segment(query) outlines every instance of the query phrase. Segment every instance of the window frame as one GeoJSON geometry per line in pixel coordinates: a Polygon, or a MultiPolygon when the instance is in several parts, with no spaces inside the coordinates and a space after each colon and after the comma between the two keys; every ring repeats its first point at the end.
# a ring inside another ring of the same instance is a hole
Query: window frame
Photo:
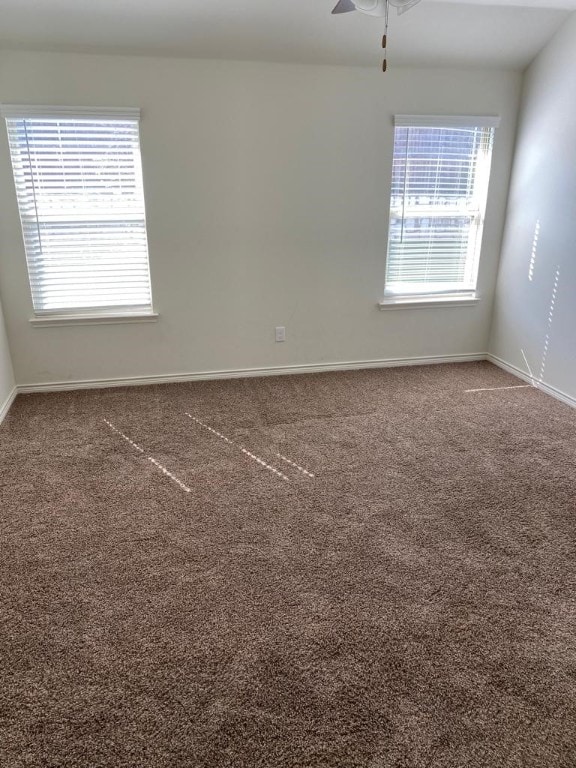
{"type": "Polygon", "coordinates": [[[98,304],[89,307],[82,305],[49,309],[35,308],[30,272],[32,262],[26,247],[24,223],[16,186],[16,177],[13,162],[14,157],[11,146],[9,147],[12,174],[20,217],[21,231],[26,258],[28,286],[33,312],[30,322],[33,326],[40,327],[74,325],[151,322],[155,322],[159,316],[154,309],[151,274],[144,184],[142,176],[142,153],[140,131],[141,112],[139,108],[30,105],[0,104],[0,116],[4,119],[8,133],[8,121],[23,121],[28,120],[85,122],[89,123],[118,121],[125,122],[132,122],[136,124],[136,137],[135,146],[137,155],[130,169],[138,183],[138,192],[141,192],[142,214],[141,222],[143,227],[147,273],[147,290],[149,302],[138,304],[98,304]]]}
{"type": "Polygon", "coordinates": [[[378,302],[381,309],[398,309],[407,308],[412,309],[432,307],[455,307],[474,306],[481,300],[478,291],[478,278],[481,256],[484,226],[488,201],[488,193],[491,175],[495,130],[500,124],[500,117],[483,115],[395,115],[393,136],[394,142],[393,157],[395,157],[397,128],[433,128],[456,129],[461,128],[488,129],[492,131],[489,161],[486,168],[485,195],[479,221],[475,228],[477,242],[475,248],[474,263],[469,265],[474,276],[473,288],[443,290],[440,288],[410,292],[394,290],[387,286],[388,269],[391,243],[392,199],[392,181],[391,179],[387,246],[384,269],[385,273],[383,298],[378,302]]]}

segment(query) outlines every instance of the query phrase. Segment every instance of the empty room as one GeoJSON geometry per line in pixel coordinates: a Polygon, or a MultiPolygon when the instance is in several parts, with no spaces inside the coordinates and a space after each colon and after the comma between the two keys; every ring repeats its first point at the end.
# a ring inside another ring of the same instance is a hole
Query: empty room
{"type": "Polygon", "coordinates": [[[0,0],[0,767],[5,768],[574,768],[576,764],[576,0],[91,0],[0,0]]]}

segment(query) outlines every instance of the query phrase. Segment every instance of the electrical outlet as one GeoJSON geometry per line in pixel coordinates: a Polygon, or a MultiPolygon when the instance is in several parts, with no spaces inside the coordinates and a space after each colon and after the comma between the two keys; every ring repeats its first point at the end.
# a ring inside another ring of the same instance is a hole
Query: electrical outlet
{"type": "Polygon", "coordinates": [[[285,327],[281,326],[275,328],[275,338],[276,342],[285,342],[286,340],[286,331],[285,327]]]}

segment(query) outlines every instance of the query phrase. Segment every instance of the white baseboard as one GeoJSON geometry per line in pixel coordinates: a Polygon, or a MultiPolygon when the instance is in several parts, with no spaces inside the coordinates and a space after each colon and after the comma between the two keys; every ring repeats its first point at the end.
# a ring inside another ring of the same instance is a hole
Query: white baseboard
{"type": "Polygon", "coordinates": [[[209,380],[287,375],[408,366],[473,362],[486,360],[527,382],[546,393],[572,407],[576,408],[576,398],[551,385],[537,379],[518,367],[490,353],[473,353],[473,354],[385,359],[291,366],[286,366],[173,374],[158,376],[84,380],[21,385],[14,388],[0,409],[0,424],[5,417],[17,394],[76,390],[191,382],[209,380]]]}
{"type": "Polygon", "coordinates": [[[498,357],[489,353],[485,358],[490,362],[523,380],[531,384],[535,387],[570,406],[576,409],[576,398],[541,380],[536,378],[530,374],[514,365],[505,361],[498,357]]]}
{"type": "Polygon", "coordinates": [[[8,413],[8,412],[18,393],[17,387],[14,387],[3,404],[0,404],[0,425],[8,413]]]}
{"type": "Polygon", "coordinates": [[[486,353],[477,353],[473,354],[403,358],[395,358],[379,360],[351,361],[347,362],[230,370],[138,377],[55,382],[19,385],[17,389],[18,393],[31,393],[132,386],[189,382],[208,380],[272,376],[366,369],[451,363],[460,363],[486,360],[486,353]]]}

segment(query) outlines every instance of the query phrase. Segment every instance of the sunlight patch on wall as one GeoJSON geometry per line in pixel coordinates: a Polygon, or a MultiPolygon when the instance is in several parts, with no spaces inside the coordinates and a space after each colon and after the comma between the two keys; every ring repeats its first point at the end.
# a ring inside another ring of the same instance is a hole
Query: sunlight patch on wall
{"type": "Polygon", "coordinates": [[[558,265],[555,276],[548,316],[547,332],[545,337],[544,346],[539,376],[540,383],[541,381],[542,383],[545,372],[550,345],[552,324],[553,324],[557,298],[560,274],[560,268],[558,265]]]}
{"type": "Polygon", "coordinates": [[[541,225],[539,218],[536,223],[534,235],[532,244],[528,275],[529,280],[533,281],[535,265],[538,247],[538,243],[540,235],[540,231],[541,225]]]}
{"type": "Polygon", "coordinates": [[[531,379],[535,379],[531,368],[529,363],[528,362],[524,349],[521,349],[521,353],[523,357],[531,379]]]}

